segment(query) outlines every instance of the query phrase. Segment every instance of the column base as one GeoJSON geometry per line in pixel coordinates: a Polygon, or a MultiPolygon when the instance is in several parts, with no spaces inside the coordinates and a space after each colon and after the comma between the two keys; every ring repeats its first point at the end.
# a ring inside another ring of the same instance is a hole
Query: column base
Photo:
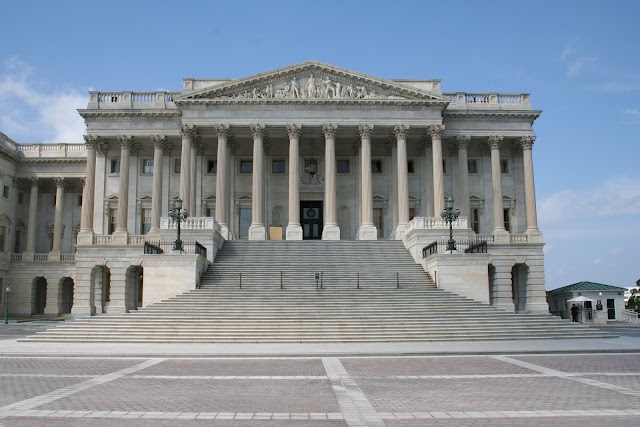
{"type": "Polygon", "coordinates": [[[375,226],[371,224],[362,224],[358,230],[356,240],[377,240],[377,230],[375,226]]]}
{"type": "Polygon", "coordinates": [[[220,233],[224,240],[231,240],[231,235],[229,227],[227,224],[220,223],[220,233]]]}
{"type": "Polygon", "coordinates": [[[57,251],[51,251],[48,256],[48,261],[52,261],[59,262],[61,258],[61,252],[57,251]]]}
{"type": "Polygon", "coordinates": [[[161,235],[160,230],[156,228],[151,228],[147,234],[147,239],[150,240],[158,240],[158,242],[161,238],[161,235]]]}
{"type": "Polygon", "coordinates": [[[89,315],[90,316],[94,315],[96,312],[96,310],[94,306],[83,306],[77,305],[76,307],[75,303],[71,310],[71,314],[75,317],[76,316],[80,317],[89,315]]]}
{"type": "Polygon", "coordinates": [[[34,252],[26,252],[26,251],[22,253],[22,261],[34,261],[34,252]]]}
{"type": "Polygon", "coordinates": [[[340,240],[340,229],[338,225],[336,224],[326,224],[323,229],[322,238],[322,240],[340,240]]]}
{"type": "Polygon", "coordinates": [[[116,229],[112,235],[112,245],[126,246],[128,243],[128,230],[124,229],[116,229]]]}
{"type": "Polygon", "coordinates": [[[105,313],[110,314],[123,314],[128,312],[126,306],[122,305],[123,306],[117,305],[109,305],[105,307],[105,313]]]}
{"type": "Polygon", "coordinates": [[[507,244],[511,242],[509,233],[506,229],[502,228],[498,228],[500,229],[494,229],[492,233],[494,237],[494,242],[492,243],[498,243],[507,244]]]}
{"type": "Polygon", "coordinates": [[[302,228],[300,224],[289,224],[286,229],[286,240],[303,240],[303,233],[302,228]]]}
{"type": "Polygon", "coordinates": [[[514,302],[508,301],[510,302],[494,302],[493,306],[508,312],[514,313],[515,311],[515,307],[513,303],[514,302]]]}
{"type": "Polygon", "coordinates": [[[93,243],[94,234],[93,230],[89,229],[84,229],[79,232],[77,238],[77,244],[78,246],[83,245],[92,245],[93,243]]]}
{"type": "Polygon", "coordinates": [[[406,236],[406,232],[408,225],[409,224],[403,223],[399,223],[394,231],[393,239],[398,240],[404,240],[405,236],[406,236]]]}
{"type": "Polygon", "coordinates": [[[541,232],[539,229],[535,228],[536,229],[527,229],[524,234],[528,236],[528,243],[543,243],[543,237],[541,232]]]}
{"type": "Polygon", "coordinates": [[[546,303],[526,303],[525,308],[526,312],[532,314],[548,314],[550,313],[548,304],[546,303]]]}
{"type": "Polygon", "coordinates": [[[264,225],[251,225],[248,232],[248,239],[251,240],[266,240],[266,229],[264,225]]]}

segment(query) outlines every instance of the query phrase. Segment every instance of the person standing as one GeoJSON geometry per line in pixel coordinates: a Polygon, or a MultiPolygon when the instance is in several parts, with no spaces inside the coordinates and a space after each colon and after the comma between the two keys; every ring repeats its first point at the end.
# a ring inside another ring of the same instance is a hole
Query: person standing
{"type": "Polygon", "coordinates": [[[570,310],[571,312],[572,322],[578,322],[578,316],[579,308],[574,304],[573,304],[570,310]]]}

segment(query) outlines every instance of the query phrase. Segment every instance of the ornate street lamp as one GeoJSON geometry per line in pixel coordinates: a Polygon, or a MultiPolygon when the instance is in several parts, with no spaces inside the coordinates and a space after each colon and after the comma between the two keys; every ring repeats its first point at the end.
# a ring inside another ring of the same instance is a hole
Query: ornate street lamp
{"type": "Polygon", "coordinates": [[[173,223],[177,223],[177,239],[175,240],[173,250],[182,253],[183,251],[183,246],[182,241],[180,236],[181,228],[181,222],[185,222],[188,217],[188,214],[186,209],[182,212],[182,205],[183,201],[179,198],[175,202],[175,209],[169,212],[169,216],[173,223]]]}
{"type": "Polygon", "coordinates": [[[4,291],[5,291],[4,299],[5,303],[4,312],[4,325],[8,324],[8,314],[10,287],[11,286],[7,285],[4,291]]]}
{"type": "Polygon", "coordinates": [[[445,207],[441,214],[442,219],[449,225],[449,230],[450,234],[446,250],[452,252],[456,250],[455,240],[453,238],[453,234],[452,223],[457,220],[460,214],[459,209],[453,210],[453,198],[449,197],[445,199],[445,207]]]}

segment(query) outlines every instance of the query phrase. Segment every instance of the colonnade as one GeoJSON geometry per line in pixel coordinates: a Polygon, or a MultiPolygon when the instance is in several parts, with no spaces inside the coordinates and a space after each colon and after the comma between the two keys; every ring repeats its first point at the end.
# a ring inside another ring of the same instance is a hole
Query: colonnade
{"type": "MultiPolygon", "coordinates": [[[[377,231],[373,221],[373,204],[371,158],[371,137],[375,126],[371,124],[358,125],[360,166],[360,211],[357,238],[361,240],[377,240],[377,231]]],[[[266,231],[264,214],[265,184],[263,173],[265,165],[264,137],[267,127],[262,124],[250,124],[253,146],[252,213],[249,240],[266,240],[266,231]]],[[[213,128],[217,137],[216,216],[225,238],[230,237],[230,156],[229,152],[230,124],[215,124],[213,128]]],[[[338,125],[330,123],[322,126],[325,143],[324,222],[322,238],[326,240],[340,240],[340,231],[337,221],[335,139],[338,125]]],[[[182,125],[181,132],[180,196],[184,206],[192,215],[196,213],[195,183],[198,171],[196,152],[199,141],[198,129],[192,125],[182,125]]],[[[288,124],[286,128],[289,141],[289,220],[286,231],[286,240],[301,240],[303,235],[300,220],[299,208],[300,200],[298,178],[301,124],[288,124]]],[[[409,222],[409,196],[407,150],[407,138],[410,127],[403,124],[393,126],[396,146],[397,171],[397,211],[396,238],[402,238],[409,222]]],[[[509,235],[505,228],[503,215],[500,152],[504,137],[499,134],[486,138],[491,154],[493,229],[494,241],[508,243],[509,235]]],[[[86,136],[87,160],[86,186],[84,192],[79,243],[90,244],[87,236],[93,236],[93,215],[95,192],[96,145],[100,142],[99,136],[86,136]]],[[[129,179],[129,158],[133,140],[132,136],[119,136],[120,152],[120,170],[117,223],[113,243],[126,244],[129,179]]],[[[445,125],[439,124],[426,127],[426,134],[431,138],[433,186],[433,215],[438,216],[444,207],[444,180],[442,142],[445,125]]],[[[540,236],[537,224],[532,154],[533,135],[518,138],[523,151],[525,201],[527,226],[526,233],[531,236],[540,236]]],[[[163,152],[167,144],[165,136],[151,136],[154,147],[151,226],[150,235],[158,232],[161,213],[163,152]]],[[[462,135],[456,137],[459,162],[459,202],[462,216],[470,216],[467,164],[467,148],[472,136],[462,135]]]]}

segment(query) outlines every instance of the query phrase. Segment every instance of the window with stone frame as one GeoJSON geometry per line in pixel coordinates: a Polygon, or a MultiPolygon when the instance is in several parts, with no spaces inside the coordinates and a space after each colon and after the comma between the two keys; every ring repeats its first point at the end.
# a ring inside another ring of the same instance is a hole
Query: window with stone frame
{"type": "Polygon", "coordinates": [[[3,188],[3,197],[7,199],[9,198],[10,191],[10,187],[6,185],[4,185],[3,188]]]}
{"type": "Polygon", "coordinates": [[[336,172],[339,174],[349,174],[350,172],[350,160],[348,159],[337,159],[336,164],[336,172]]]}
{"type": "Polygon", "coordinates": [[[5,252],[5,248],[6,238],[7,228],[5,225],[1,225],[0,228],[0,252],[5,252]]]}
{"type": "Polygon", "coordinates": [[[15,234],[14,249],[14,253],[21,253],[21,244],[22,234],[22,230],[20,230],[16,229],[15,234]]]}
{"type": "Polygon", "coordinates": [[[242,173],[252,173],[253,171],[253,161],[249,159],[241,159],[240,161],[240,165],[239,172],[242,173]]]}
{"type": "Polygon", "coordinates": [[[509,163],[508,159],[501,159],[500,164],[501,174],[509,174],[509,163]]]}
{"type": "Polygon", "coordinates": [[[384,209],[382,208],[373,208],[373,221],[374,225],[377,229],[377,237],[379,238],[383,238],[384,236],[384,209]]]}
{"type": "Polygon", "coordinates": [[[507,208],[506,207],[503,211],[504,226],[506,230],[507,231],[511,232],[510,213],[511,210],[507,208]]]}
{"type": "Polygon", "coordinates": [[[181,159],[174,159],[173,166],[173,173],[176,174],[180,174],[181,172],[181,159]]]}
{"type": "Polygon", "coordinates": [[[77,195],[77,206],[81,207],[82,205],[83,200],[83,196],[84,195],[81,194],[77,195]]]}
{"type": "Polygon", "coordinates": [[[140,234],[144,235],[148,234],[149,231],[151,227],[151,209],[149,208],[141,208],[140,234]]]}
{"type": "Polygon", "coordinates": [[[286,164],[284,159],[272,159],[272,173],[277,174],[281,173],[285,173],[286,169],[286,164]]]}
{"type": "Polygon", "coordinates": [[[379,174],[383,173],[383,171],[382,160],[378,159],[373,159],[371,162],[371,172],[375,174],[379,174]]]}
{"type": "Polygon", "coordinates": [[[110,208],[108,211],[108,227],[107,234],[109,235],[113,234],[117,227],[117,208],[110,208]]]}
{"type": "Polygon", "coordinates": [[[213,159],[208,159],[207,162],[207,174],[217,174],[217,160],[213,159]]]}
{"type": "Polygon", "coordinates": [[[408,174],[414,174],[415,172],[415,162],[413,159],[409,159],[407,162],[407,170],[408,174]]]}
{"type": "Polygon", "coordinates": [[[470,159],[467,161],[468,165],[468,173],[471,174],[477,174],[478,172],[478,163],[477,159],[470,159]]]}
{"type": "Polygon", "coordinates": [[[111,159],[110,162],[110,167],[109,171],[110,175],[119,175],[120,171],[120,159],[111,159]]]}
{"type": "Polygon", "coordinates": [[[473,231],[477,234],[481,233],[480,232],[480,211],[478,208],[474,208],[472,209],[471,210],[471,227],[473,231]]]}
{"type": "Polygon", "coordinates": [[[141,162],[142,162],[141,167],[141,173],[144,175],[153,175],[154,161],[153,159],[142,159],[141,162]]]}

